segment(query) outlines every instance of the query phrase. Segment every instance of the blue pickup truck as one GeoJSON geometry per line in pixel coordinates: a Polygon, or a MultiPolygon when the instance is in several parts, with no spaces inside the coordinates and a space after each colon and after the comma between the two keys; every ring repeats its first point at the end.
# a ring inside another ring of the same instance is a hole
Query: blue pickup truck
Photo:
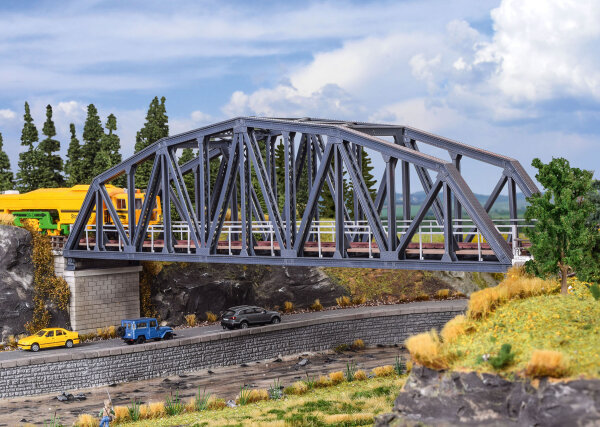
{"type": "Polygon", "coordinates": [[[162,339],[167,340],[172,339],[175,334],[174,333],[172,328],[167,326],[159,326],[156,318],[140,318],[136,319],[121,320],[121,326],[118,332],[122,339],[128,344],[141,344],[148,340],[160,340],[162,339]]]}

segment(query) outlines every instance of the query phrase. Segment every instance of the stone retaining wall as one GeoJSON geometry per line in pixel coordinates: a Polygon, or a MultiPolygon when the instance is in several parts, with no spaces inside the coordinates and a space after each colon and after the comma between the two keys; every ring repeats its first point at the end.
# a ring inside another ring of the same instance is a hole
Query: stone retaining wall
{"type": "Polygon", "coordinates": [[[367,346],[400,344],[410,335],[428,330],[434,327],[441,328],[448,320],[465,310],[465,301],[440,303],[440,307],[394,307],[389,310],[367,313],[325,315],[317,319],[305,320],[253,328],[130,346],[126,345],[94,351],[53,354],[49,350],[46,357],[33,357],[1,362],[0,367],[0,398],[46,393],[105,385],[171,375],[218,366],[224,366],[274,358],[279,354],[286,355],[331,349],[340,344],[351,343],[356,339],[363,339],[367,346]]]}

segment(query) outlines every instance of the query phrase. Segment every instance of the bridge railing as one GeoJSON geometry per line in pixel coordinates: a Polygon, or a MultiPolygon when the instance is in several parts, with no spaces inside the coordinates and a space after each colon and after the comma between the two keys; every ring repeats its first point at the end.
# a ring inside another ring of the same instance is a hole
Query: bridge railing
{"type": "MultiPolygon", "coordinates": [[[[507,241],[512,243],[513,257],[517,262],[523,262],[530,258],[529,254],[524,254],[523,250],[529,241],[523,237],[523,229],[533,227],[533,223],[528,222],[524,219],[495,219],[494,224],[496,229],[507,241]]],[[[308,240],[309,250],[317,253],[319,258],[323,257],[325,252],[332,247],[326,243],[332,243],[336,234],[335,220],[320,220],[312,222],[308,240]]],[[[360,250],[369,258],[374,258],[379,249],[374,239],[371,227],[366,219],[361,221],[344,221],[344,232],[355,241],[364,243],[360,250]]],[[[442,243],[444,238],[444,227],[435,220],[423,220],[411,241],[418,244],[419,260],[425,259],[426,244],[442,243]]],[[[470,236],[477,247],[477,261],[483,261],[485,240],[471,219],[453,219],[453,234],[460,241],[470,236]]],[[[270,256],[275,256],[280,249],[275,237],[275,231],[270,221],[252,221],[251,231],[262,250],[270,250],[270,256]]],[[[243,223],[239,221],[225,221],[219,240],[219,249],[226,250],[229,255],[233,255],[234,251],[239,250],[239,237],[243,231],[243,223]]],[[[177,241],[176,247],[190,254],[195,250],[188,223],[181,221],[172,222],[171,230],[177,241]]],[[[149,225],[144,247],[153,253],[162,250],[164,231],[164,225],[149,225]]],[[[114,225],[104,225],[103,230],[117,238],[107,244],[112,250],[123,251],[125,245],[114,225]]],[[[83,243],[88,251],[93,250],[96,225],[88,224],[85,229],[85,238],[83,243]]],[[[396,220],[397,239],[402,238],[409,228],[411,221],[396,220]]],[[[388,223],[384,220],[383,225],[386,232],[388,231],[388,223]]],[[[124,224],[124,229],[128,231],[128,225],[124,224]]],[[[301,225],[299,220],[297,226],[301,225]]]]}

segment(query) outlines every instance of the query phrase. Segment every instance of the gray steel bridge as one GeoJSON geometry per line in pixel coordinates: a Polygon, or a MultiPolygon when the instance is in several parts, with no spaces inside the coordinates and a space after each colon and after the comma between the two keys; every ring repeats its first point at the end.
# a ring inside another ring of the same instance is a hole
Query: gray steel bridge
{"type": "Polygon", "coordinates": [[[516,192],[518,187],[527,197],[539,190],[517,160],[405,126],[304,118],[290,119],[244,117],[233,119],[162,139],[95,178],[92,183],[63,252],[72,269],[77,259],[178,261],[301,266],[335,266],[433,270],[504,271],[526,252],[518,230],[526,225],[517,216],[516,192]],[[488,164],[490,173],[499,168],[500,178],[483,207],[460,174],[462,157],[488,164]],[[382,156],[386,166],[375,198],[371,197],[361,172],[361,152],[365,149],[382,156]],[[124,225],[104,186],[123,174],[126,178],[128,194],[127,209],[129,219],[140,217],[124,225]],[[153,165],[142,208],[135,205],[135,170],[146,161],[153,165]],[[508,187],[510,220],[493,222],[488,212],[506,185],[508,187]],[[411,216],[411,167],[415,171],[426,196],[416,215],[411,216]],[[319,219],[318,205],[326,186],[335,201],[335,219],[319,219]],[[277,182],[275,148],[283,143],[284,159],[284,183],[277,182]],[[419,151],[419,144],[427,144],[448,152],[450,160],[443,160],[419,151]],[[308,198],[303,211],[297,205],[297,192],[303,176],[307,177],[308,198]],[[178,165],[178,149],[196,148],[197,157],[183,165],[178,165]],[[402,193],[402,219],[396,217],[396,182],[402,193]],[[157,202],[162,208],[163,217],[158,225],[151,220],[157,202]],[[344,174],[352,185],[353,203],[344,192],[344,174]],[[193,188],[186,188],[186,174],[193,174],[193,188]],[[218,164],[218,172],[211,178],[211,164],[218,164]],[[172,221],[171,206],[178,214],[180,221],[172,221]],[[381,220],[383,206],[388,206],[387,219],[381,220]],[[436,220],[425,219],[431,210],[436,220]]]}

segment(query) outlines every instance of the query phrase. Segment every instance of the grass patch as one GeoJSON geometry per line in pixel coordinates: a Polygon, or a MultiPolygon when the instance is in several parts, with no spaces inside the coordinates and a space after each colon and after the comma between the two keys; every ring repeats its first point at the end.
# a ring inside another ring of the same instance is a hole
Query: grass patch
{"type": "Polygon", "coordinates": [[[177,416],[157,418],[135,422],[118,423],[119,425],[136,426],[206,425],[211,427],[231,425],[242,426],[321,426],[325,427],[371,425],[375,416],[390,411],[393,406],[393,402],[404,382],[404,377],[391,376],[387,377],[367,379],[363,381],[343,382],[335,386],[310,390],[300,396],[288,396],[284,399],[262,401],[233,408],[225,408],[221,410],[206,410],[198,412],[183,413],[177,416]]]}
{"type": "Polygon", "coordinates": [[[554,281],[545,281],[527,276],[518,269],[511,269],[502,283],[495,288],[488,288],[473,294],[470,300],[467,316],[458,316],[447,324],[441,332],[441,339],[435,332],[412,336],[406,343],[413,361],[436,369],[471,370],[482,372],[498,372],[504,375],[517,375],[562,377],[568,376],[600,377],[600,304],[589,291],[590,285],[573,278],[567,279],[570,289],[567,295],[558,295],[559,285],[554,281]]]}

